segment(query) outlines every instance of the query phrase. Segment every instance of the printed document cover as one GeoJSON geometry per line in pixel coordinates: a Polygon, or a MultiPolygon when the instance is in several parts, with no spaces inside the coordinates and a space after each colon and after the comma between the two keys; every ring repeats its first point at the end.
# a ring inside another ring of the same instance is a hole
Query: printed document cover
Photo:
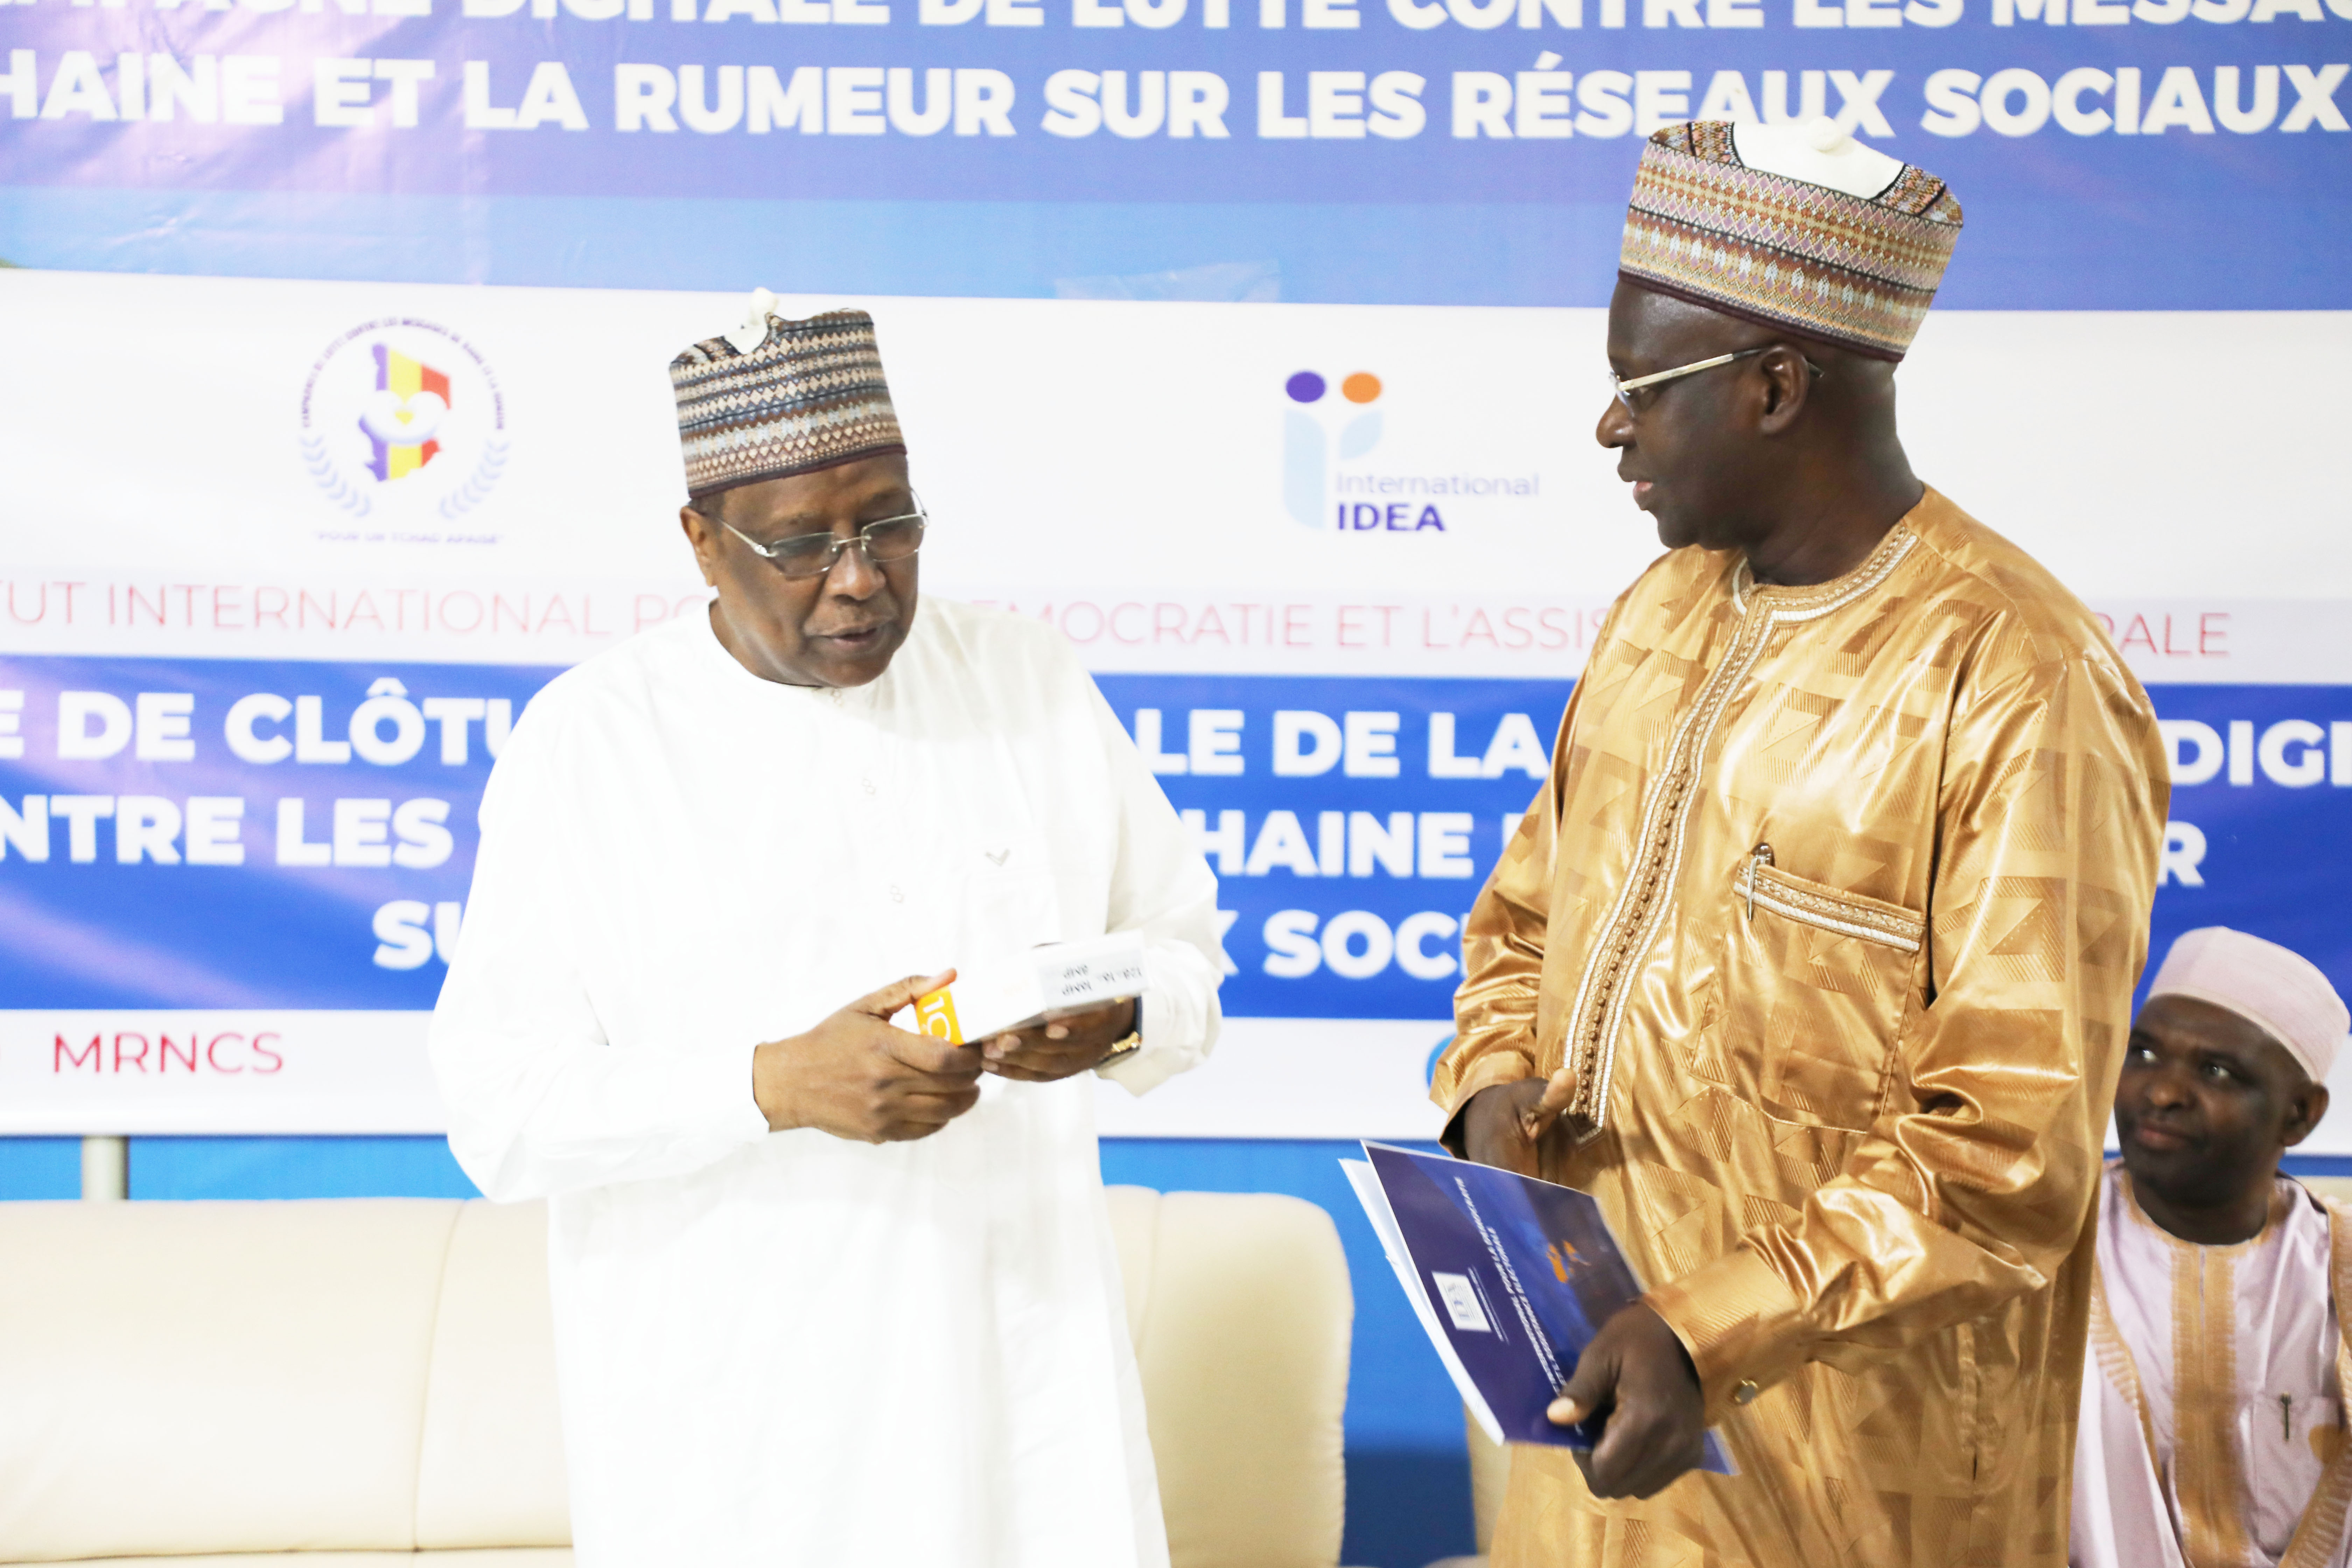
{"type": "MultiPolygon", "coordinates": [[[[1544,1413],[1602,1322],[1643,1292],[1592,1198],[1577,1190],[1472,1163],[1366,1142],[1368,1162],[1340,1161],[1422,1323],[1471,1412],[1491,1440],[1589,1449],[1602,1433],[1605,1413],[1570,1428],[1552,1425],[1544,1413]]],[[[1731,1474],[1732,1466],[1716,1433],[1706,1436],[1705,1470],[1731,1474]]]]}

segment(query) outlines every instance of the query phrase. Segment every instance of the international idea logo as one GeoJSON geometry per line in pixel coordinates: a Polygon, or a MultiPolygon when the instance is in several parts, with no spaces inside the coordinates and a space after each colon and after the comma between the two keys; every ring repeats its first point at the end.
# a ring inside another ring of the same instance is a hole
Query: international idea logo
{"type": "Polygon", "coordinates": [[[1378,374],[1361,368],[1334,377],[1314,368],[1294,372],[1284,380],[1283,494],[1286,512],[1304,527],[1355,534],[1445,534],[1454,531],[1465,510],[1475,516],[1489,502],[1530,502],[1541,493],[1539,475],[1470,469],[1458,464],[1461,430],[1447,430],[1441,412],[1422,408],[1403,420],[1403,440],[1389,439],[1393,389],[1378,374]]]}
{"type": "Polygon", "coordinates": [[[302,396],[300,449],[305,469],[328,501],[351,517],[397,524],[408,539],[438,540],[436,525],[457,522],[488,497],[501,477],[509,452],[502,395],[488,363],[474,347],[445,326],[402,316],[364,322],[337,338],[312,365],[302,396]]]}
{"type": "Polygon", "coordinates": [[[1383,432],[1383,411],[1377,405],[1385,387],[1377,374],[1359,369],[1334,382],[1312,369],[1296,372],[1283,383],[1289,405],[1285,413],[1284,492],[1286,509],[1294,521],[1312,529],[1349,526],[1344,505],[1335,513],[1331,507],[1331,480],[1334,463],[1366,457],[1379,445],[1383,432]]]}

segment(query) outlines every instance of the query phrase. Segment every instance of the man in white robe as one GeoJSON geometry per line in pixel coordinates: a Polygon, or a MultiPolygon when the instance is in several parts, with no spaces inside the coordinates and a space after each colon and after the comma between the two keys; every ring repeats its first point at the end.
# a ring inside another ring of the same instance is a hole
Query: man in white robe
{"type": "Polygon", "coordinates": [[[2072,1568],[2334,1568],[2352,1563],[2346,1512],[2352,1500],[2352,1455],[2346,1454],[2344,1390],[2352,1364],[2336,1304],[2352,1281],[2352,1219],[2278,1171],[2280,1153],[2305,1138],[2328,1108],[2324,1080],[2347,1032],[2347,1009],[2322,972],[2287,948],[2217,926],[2185,933],[2168,953],[2130,1034],[2115,1108],[2123,1156],[2106,1168],[2100,1201],[2089,1357],[2077,1435],[2070,1554],[2072,1568]]]}
{"type": "Polygon", "coordinates": [[[1169,1560],[1092,1128],[1093,1068],[1138,1093],[1202,1059],[1220,1026],[1214,878],[1067,645],[1031,621],[916,595],[922,519],[866,316],[772,319],[762,298],[744,330],[692,347],[674,364],[691,500],[681,517],[716,603],[559,676],[529,705],[490,780],[464,933],[431,1028],[457,1157],[492,1199],[549,1198],[555,1333],[577,1559],[583,1565],[919,1564],[924,1568],[1160,1568],[1169,1560]],[[949,971],[1115,931],[1145,938],[1150,984],[1140,1000],[969,1047],[936,1040],[886,1021],[949,971]]]}

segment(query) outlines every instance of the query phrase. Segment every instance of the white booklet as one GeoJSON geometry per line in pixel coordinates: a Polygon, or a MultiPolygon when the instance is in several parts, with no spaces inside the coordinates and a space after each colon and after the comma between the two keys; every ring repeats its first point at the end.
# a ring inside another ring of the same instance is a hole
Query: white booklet
{"type": "Polygon", "coordinates": [[[981,1040],[1140,995],[1149,988],[1145,941],[1139,933],[1122,932],[1037,947],[1013,957],[984,961],[959,971],[951,984],[919,997],[912,1005],[915,1030],[956,1043],[981,1040]]]}

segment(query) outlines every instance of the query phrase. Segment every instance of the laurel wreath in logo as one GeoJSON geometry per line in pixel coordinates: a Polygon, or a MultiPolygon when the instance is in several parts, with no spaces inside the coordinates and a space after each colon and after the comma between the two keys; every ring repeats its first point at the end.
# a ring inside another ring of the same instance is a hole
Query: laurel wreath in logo
{"type": "Polygon", "coordinates": [[[494,437],[486,442],[482,458],[463,484],[441,500],[438,510],[443,518],[454,520],[481,502],[498,483],[507,459],[509,443],[494,437]]]}
{"type": "Polygon", "coordinates": [[[357,517],[365,517],[373,508],[368,496],[343,478],[330,457],[324,438],[317,434],[307,433],[299,438],[304,463],[314,482],[326,495],[329,500],[357,517]]]}
{"type": "MultiPolygon", "coordinates": [[[[446,342],[448,352],[463,353],[479,374],[495,426],[485,437],[480,457],[463,480],[441,495],[435,508],[443,520],[456,520],[480,505],[499,482],[510,454],[497,378],[478,350],[455,333],[433,322],[404,317],[385,317],[356,324],[331,343],[313,363],[302,393],[299,451],[312,482],[331,505],[358,519],[376,511],[386,486],[363,482],[331,447],[326,434],[313,429],[315,400],[322,376],[342,353],[369,334],[394,328],[431,334],[446,342]]],[[[415,495],[418,506],[445,482],[457,456],[444,445],[436,458],[428,448],[425,460],[433,464],[434,477],[420,483],[414,479],[399,488],[402,496],[415,495]]],[[[398,439],[370,423],[382,409],[372,405],[362,408],[362,425],[383,439],[398,439]]],[[[404,400],[394,398],[392,408],[404,429],[410,425],[404,400]]],[[[432,422],[415,428],[415,440],[432,435],[432,422]]],[[[331,423],[338,416],[320,410],[316,416],[331,423]]],[[[407,504],[396,499],[392,502],[396,516],[407,504]]],[[[383,402],[386,389],[378,386],[375,402],[383,402]]],[[[445,415],[446,397],[436,405],[445,415]]]]}

